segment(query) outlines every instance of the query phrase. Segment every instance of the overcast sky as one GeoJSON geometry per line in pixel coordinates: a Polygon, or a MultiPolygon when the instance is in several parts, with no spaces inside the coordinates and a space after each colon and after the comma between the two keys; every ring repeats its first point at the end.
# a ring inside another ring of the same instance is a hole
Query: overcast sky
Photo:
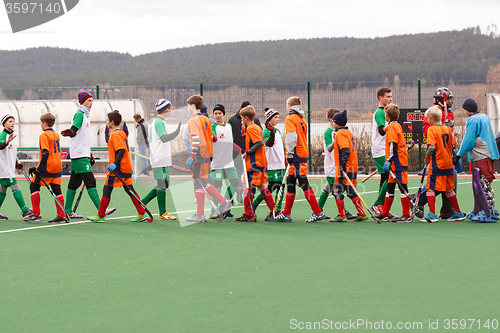
{"type": "Polygon", "coordinates": [[[242,41],[274,40],[325,37],[350,37],[367,38],[461,29],[479,25],[484,33],[488,25],[495,24],[500,28],[500,1],[496,0],[422,0],[418,1],[332,0],[181,0],[123,0],[119,1],[97,0],[80,0],[77,6],[66,14],[52,21],[26,31],[12,34],[5,7],[0,10],[0,50],[15,50],[41,46],[59,47],[95,51],[116,51],[136,55],[198,45],[242,41]]]}

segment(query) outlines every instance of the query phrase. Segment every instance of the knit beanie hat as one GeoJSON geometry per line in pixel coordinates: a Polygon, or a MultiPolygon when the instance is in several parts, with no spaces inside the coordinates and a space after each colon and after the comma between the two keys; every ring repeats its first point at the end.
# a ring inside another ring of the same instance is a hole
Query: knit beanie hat
{"type": "Polygon", "coordinates": [[[1,123],[3,127],[5,123],[8,119],[12,118],[15,119],[13,115],[11,114],[8,114],[4,115],[1,119],[1,123]]]}
{"type": "Polygon", "coordinates": [[[241,105],[240,110],[249,105],[250,105],[252,104],[248,101],[244,101],[241,105]]]}
{"type": "Polygon", "coordinates": [[[208,109],[206,105],[202,105],[200,112],[203,115],[207,117],[209,117],[208,114],[208,109]]]}
{"type": "Polygon", "coordinates": [[[476,113],[478,112],[478,108],[477,103],[473,98],[468,98],[464,100],[462,107],[464,109],[467,111],[471,112],[476,113]]]}
{"type": "Polygon", "coordinates": [[[162,112],[168,108],[172,106],[171,102],[165,99],[159,99],[156,103],[155,107],[158,114],[162,112]]]}
{"type": "Polygon", "coordinates": [[[225,114],[225,107],[223,105],[219,104],[215,105],[213,108],[213,112],[215,112],[217,110],[221,111],[223,114],[224,116],[225,114]]]}
{"type": "Polygon", "coordinates": [[[345,110],[343,111],[338,113],[333,116],[333,122],[340,126],[345,126],[347,122],[347,111],[345,110]]]}
{"type": "Polygon", "coordinates": [[[279,112],[277,110],[273,109],[267,109],[266,107],[265,115],[266,121],[270,121],[274,116],[279,115],[279,112]]]}
{"type": "Polygon", "coordinates": [[[78,97],[80,105],[81,105],[89,98],[93,98],[93,97],[90,93],[86,91],[83,91],[78,94],[78,97]]]}

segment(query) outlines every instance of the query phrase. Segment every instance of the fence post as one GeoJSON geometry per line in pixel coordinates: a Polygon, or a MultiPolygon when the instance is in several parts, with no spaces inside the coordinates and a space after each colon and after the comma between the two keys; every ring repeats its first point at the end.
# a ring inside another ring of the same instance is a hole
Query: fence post
{"type": "MultiPolygon", "coordinates": [[[[421,109],[421,81],[419,78],[417,82],[418,92],[418,108],[421,109]]],[[[418,170],[420,171],[422,166],[421,163],[422,158],[421,143],[419,143],[419,166],[418,170]]]]}
{"type": "Polygon", "coordinates": [[[200,84],[200,96],[203,96],[203,84],[200,84]]]}
{"type": "Polygon", "coordinates": [[[307,109],[308,115],[308,148],[309,152],[308,165],[308,172],[311,172],[312,167],[311,158],[311,108],[310,104],[311,106],[310,92],[311,94],[310,86],[310,82],[307,82],[308,110],[307,109]]]}
{"type": "Polygon", "coordinates": [[[99,94],[100,88],[99,90],[99,85],[96,85],[96,99],[99,99],[99,94]]]}

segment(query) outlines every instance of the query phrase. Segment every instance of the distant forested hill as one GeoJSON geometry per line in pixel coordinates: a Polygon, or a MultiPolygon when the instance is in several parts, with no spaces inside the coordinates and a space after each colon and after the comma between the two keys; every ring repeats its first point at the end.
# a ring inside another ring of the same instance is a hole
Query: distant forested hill
{"type": "Polygon", "coordinates": [[[491,65],[500,64],[500,38],[478,34],[474,28],[465,30],[369,39],[343,38],[327,38],[292,40],[226,43],[169,50],[135,57],[115,52],[89,52],[47,47],[15,51],[0,51],[0,88],[58,86],[78,86],[103,84],[120,85],[225,84],[251,84],[309,82],[382,82],[386,77],[392,79],[397,74],[401,81],[413,81],[417,78],[432,80],[484,80],[491,65]]]}

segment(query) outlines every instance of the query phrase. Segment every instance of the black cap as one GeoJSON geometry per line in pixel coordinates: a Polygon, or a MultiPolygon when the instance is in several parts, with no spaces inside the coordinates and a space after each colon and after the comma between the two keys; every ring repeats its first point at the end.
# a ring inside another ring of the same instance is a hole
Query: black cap
{"type": "Polygon", "coordinates": [[[468,98],[464,100],[462,107],[464,109],[467,111],[471,112],[476,113],[478,112],[478,108],[477,103],[473,98],[468,98]]]}

